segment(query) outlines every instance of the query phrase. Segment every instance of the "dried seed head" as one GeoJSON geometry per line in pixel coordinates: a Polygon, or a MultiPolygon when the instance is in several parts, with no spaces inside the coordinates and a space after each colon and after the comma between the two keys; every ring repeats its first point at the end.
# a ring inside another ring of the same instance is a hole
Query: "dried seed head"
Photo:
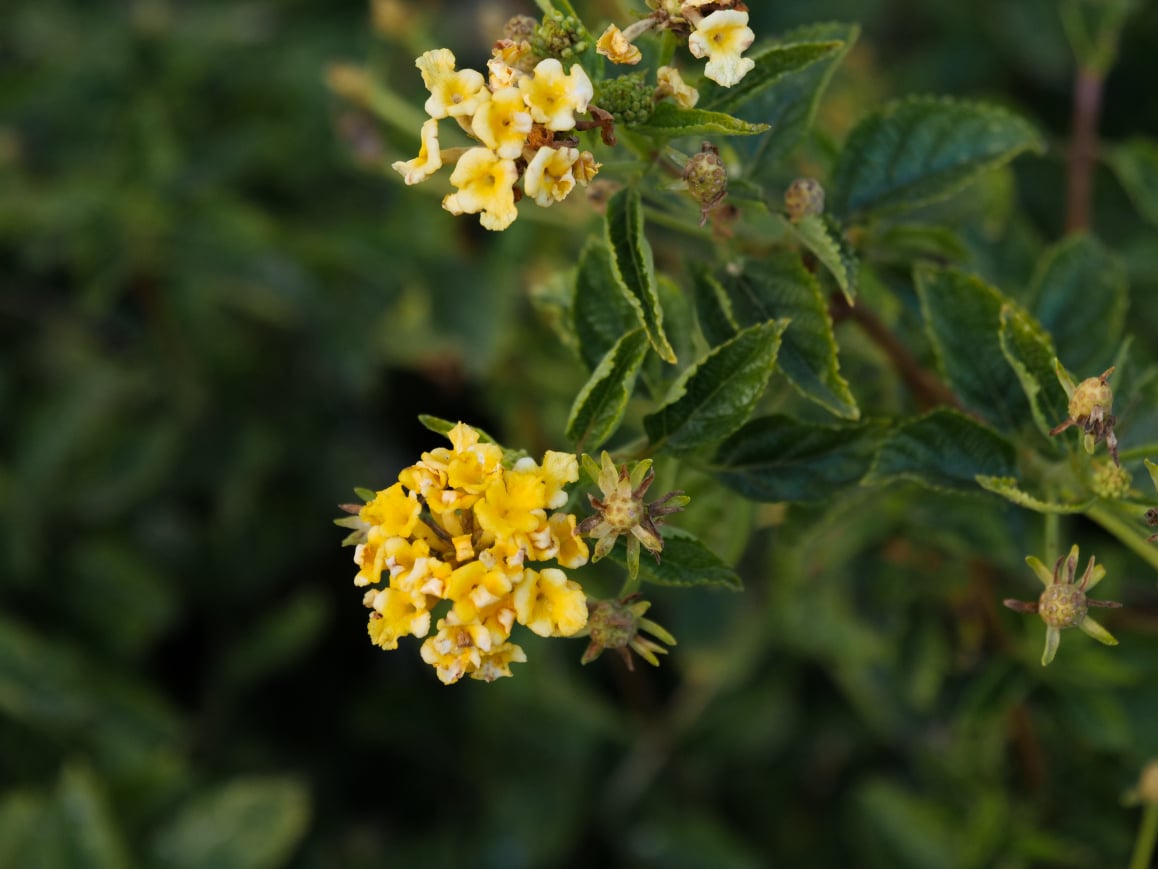
{"type": "Polygon", "coordinates": [[[1099,377],[1089,378],[1078,384],[1069,402],[1069,415],[1077,424],[1083,424],[1092,419],[1106,419],[1112,411],[1113,392],[1106,380],[1114,369],[1112,367],[1099,377]]]}
{"type": "Polygon", "coordinates": [[[690,158],[685,166],[683,176],[690,194],[701,206],[701,226],[706,220],[707,214],[727,196],[728,171],[719,156],[718,149],[710,143],[705,142],[700,153],[690,158]]]}
{"type": "Polygon", "coordinates": [[[1081,587],[1068,583],[1050,585],[1039,597],[1038,611],[1043,621],[1049,626],[1059,628],[1071,627],[1079,624],[1088,612],[1087,596],[1081,587]]]}

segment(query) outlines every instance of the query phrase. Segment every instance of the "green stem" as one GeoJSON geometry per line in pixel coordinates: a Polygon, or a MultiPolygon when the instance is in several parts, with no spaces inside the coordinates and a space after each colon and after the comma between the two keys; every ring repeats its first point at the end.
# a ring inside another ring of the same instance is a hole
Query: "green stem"
{"type": "Polygon", "coordinates": [[[1151,443],[1149,444],[1141,445],[1125,450],[1119,451],[1119,458],[1122,463],[1126,462],[1158,456],[1158,444],[1151,443]]]}
{"type": "Polygon", "coordinates": [[[1150,803],[1145,806],[1142,821],[1139,828],[1129,869],[1147,869],[1151,866],[1156,844],[1158,844],[1158,804],[1150,803]]]}
{"type": "Polygon", "coordinates": [[[1106,504],[1095,504],[1086,511],[1086,515],[1158,571],[1158,545],[1147,543],[1144,537],[1139,535],[1139,529],[1126,521],[1115,511],[1106,504]]]}
{"type": "Polygon", "coordinates": [[[1058,513],[1045,513],[1044,518],[1044,540],[1045,564],[1051,564],[1060,555],[1059,538],[1060,519],[1058,513]]]}

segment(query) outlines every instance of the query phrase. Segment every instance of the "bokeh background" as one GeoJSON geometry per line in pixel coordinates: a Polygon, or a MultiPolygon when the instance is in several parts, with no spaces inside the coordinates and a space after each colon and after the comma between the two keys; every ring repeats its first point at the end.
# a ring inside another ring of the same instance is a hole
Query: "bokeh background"
{"type": "MultiPolygon", "coordinates": [[[[581,669],[582,641],[530,641],[514,679],[443,688],[409,642],[389,655],[370,646],[349,552],[330,521],[354,485],[380,487],[439,440],[416,423],[419,412],[473,422],[534,453],[562,446],[562,424],[582,374],[536,313],[596,219],[585,206],[524,215],[498,236],[438,208],[439,189],[405,189],[386,167],[413,154],[422,96],[412,57],[430,47],[451,46],[464,66],[480,66],[503,19],[531,3],[399,0],[377,24],[363,0],[17,0],[0,11],[0,866],[384,867],[1124,866],[1138,817],[1119,800],[1158,745],[1158,604],[1151,570],[1090,527],[1072,529],[1111,569],[1105,593],[1131,604],[1112,624],[1124,644],[1111,652],[1069,635],[1049,672],[1036,667],[1042,627],[996,608],[1002,596],[1029,596],[1035,580],[1018,562],[1039,540],[1014,510],[894,488],[804,510],[757,509],[706,490],[694,521],[742,569],[746,593],[659,590],[654,612],[682,641],[662,669],[627,672],[612,655],[581,669]],[[334,96],[326,72],[337,62],[364,64],[405,101],[377,107],[393,124],[334,96]],[[742,550],[726,532],[753,519],[764,529],[742,550]]],[[[820,116],[820,141],[838,142],[863,113],[891,95],[934,92],[996,100],[1027,113],[1052,139],[1050,154],[1020,161],[1012,177],[1023,212],[1004,218],[989,247],[1013,276],[1061,233],[1064,143],[1074,64],[1053,0],[785,0],[748,3],[759,35],[831,18],[862,23],[862,39],[834,81],[820,116]]],[[[1094,227],[1129,270],[1137,353],[1152,360],[1158,320],[1158,240],[1109,173],[1098,171],[1094,227]]],[[[1102,131],[1112,140],[1158,132],[1158,90],[1153,85],[1158,12],[1151,3],[1134,16],[1107,84],[1102,131]]],[[[583,6],[619,19],[617,2],[583,6]]]]}

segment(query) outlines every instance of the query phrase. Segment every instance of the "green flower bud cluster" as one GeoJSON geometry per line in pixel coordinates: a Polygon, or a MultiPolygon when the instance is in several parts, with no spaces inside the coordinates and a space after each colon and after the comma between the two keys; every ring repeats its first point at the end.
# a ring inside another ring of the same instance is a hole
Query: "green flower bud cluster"
{"type": "Polygon", "coordinates": [[[542,58],[554,58],[562,60],[574,59],[588,49],[590,44],[589,37],[581,22],[576,17],[555,10],[546,13],[530,41],[534,54],[542,58]]]}
{"type": "Polygon", "coordinates": [[[595,83],[594,103],[612,115],[616,123],[631,126],[645,123],[651,116],[654,109],[653,88],[645,84],[645,73],[633,73],[614,78],[601,80],[595,83]]]}
{"type": "Polygon", "coordinates": [[[1099,497],[1110,500],[1116,500],[1126,497],[1130,492],[1132,480],[1131,475],[1127,469],[1108,462],[1097,463],[1094,469],[1091,483],[1093,490],[1099,497]]]}

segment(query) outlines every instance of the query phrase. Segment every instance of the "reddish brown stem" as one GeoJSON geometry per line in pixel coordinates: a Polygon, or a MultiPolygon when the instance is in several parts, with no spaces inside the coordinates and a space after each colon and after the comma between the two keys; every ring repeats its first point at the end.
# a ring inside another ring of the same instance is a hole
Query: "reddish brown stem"
{"type": "Polygon", "coordinates": [[[1093,191],[1093,174],[1098,147],[1098,124],[1101,107],[1104,79],[1100,72],[1084,67],[1079,67],[1075,78],[1073,107],[1071,123],[1071,140],[1067,163],[1067,200],[1065,232],[1070,234],[1087,231],[1091,224],[1091,207],[1093,191]]]}

